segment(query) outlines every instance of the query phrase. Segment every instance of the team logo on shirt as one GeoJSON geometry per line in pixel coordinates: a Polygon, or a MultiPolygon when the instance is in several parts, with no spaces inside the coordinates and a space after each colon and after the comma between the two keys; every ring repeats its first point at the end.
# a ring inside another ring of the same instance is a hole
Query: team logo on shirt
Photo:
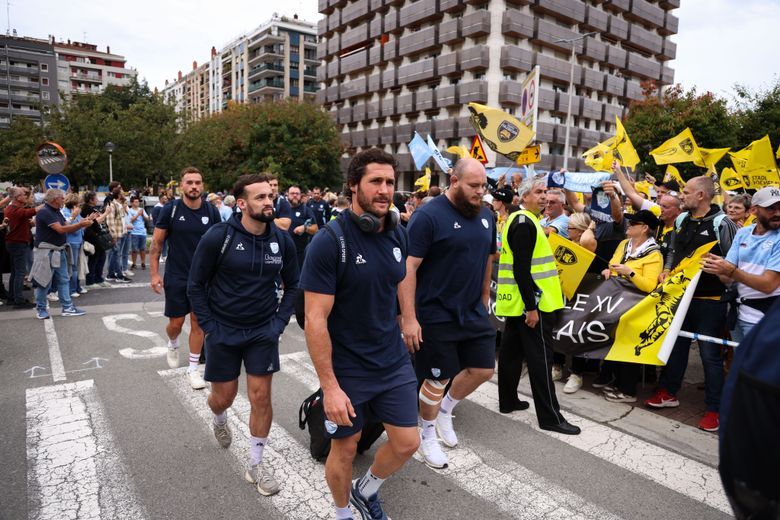
{"type": "Polygon", "coordinates": [[[438,378],[441,374],[441,370],[438,368],[431,368],[431,375],[432,373],[433,377],[438,378]]]}
{"type": "Polygon", "coordinates": [[[461,225],[456,221],[454,224],[453,229],[461,229],[461,225]]]}
{"type": "Polygon", "coordinates": [[[279,246],[277,242],[271,242],[269,245],[270,249],[273,254],[277,254],[279,251],[279,246]]]}
{"type": "Polygon", "coordinates": [[[209,218],[208,216],[205,216],[201,217],[201,220],[204,225],[207,225],[209,222],[209,218]]]}
{"type": "Polygon", "coordinates": [[[243,243],[239,242],[236,247],[235,250],[242,251],[246,250],[245,249],[243,243]]]}
{"type": "Polygon", "coordinates": [[[402,253],[400,249],[401,248],[396,247],[394,248],[393,249],[393,254],[397,262],[401,262],[402,258],[402,253]]]}
{"type": "Polygon", "coordinates": [[[295,215],[296,217],[300,217],[300,212],[296,212],[295,215]]]}
{"type": "Polygon", "coordinates": [[[487,220],[488,219],[482,218],[484,219],[481,219],[482,224],[485,229],[489,229],[489,224],[487,220]]]}
{"type": "Polygon", "coordinates": [[[363,258],[362,254],[358,254],[356,257],[356,259],[355,264],[357,265],[366,264],[367,263],[365,259],[363,258]]]}

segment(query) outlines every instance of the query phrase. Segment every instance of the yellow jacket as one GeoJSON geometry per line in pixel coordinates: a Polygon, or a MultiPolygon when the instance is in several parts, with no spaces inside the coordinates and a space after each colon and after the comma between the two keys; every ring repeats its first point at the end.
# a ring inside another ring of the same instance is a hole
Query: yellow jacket
{"type": "Polygon", "coordinates": [[[618,246],[609,264],[622,264],[628,267],[636,273],[634,277],[625,277],[629,280],[640,290],[647,293],[651,292],[658,285],[658,278],[663,269],[663,258],[658,247],[637,258],[633,258],[623,261],[630,239],[624,239],[618,246]]]}

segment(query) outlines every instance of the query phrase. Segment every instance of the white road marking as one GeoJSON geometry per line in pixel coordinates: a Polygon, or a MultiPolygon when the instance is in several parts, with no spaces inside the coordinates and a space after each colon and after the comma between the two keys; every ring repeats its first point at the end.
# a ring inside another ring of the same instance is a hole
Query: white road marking
{"type": "Polygon", "coordinates": [[[97,287],[88,289],[90,292],[95,291],[114,289],[140,288],[151,288],[150,283],[146,283],[136,282],[137,283],[119,284],[113,284],[109,287],[97,287]]]}
{"type": "Polygon", "coordinates": [[[63,381],[67,379],[58,340],[52,317],[42,321],[44,321],[45,332],[47,340],[51,367],[51,374],[54,382],[63,381]]]}
{"type": "Polygon", "coordinates": [[[155,346],[145,349],[126,348],[119,350],[119,354],[128,359],[148,359],[165,356],[167,352],[167,348],[166,343],[160,335],[152,331],[129,329],[118,324],[119,321],[126,320],[130,320],[142,323],[145,319],[137,314],[129,314],[122,314],[103,316],[102,320],[107,329],[113,332],[122,333],[140,337],[152,342],[155,346]]]}
{"type": "MultiPolygon", "coordinates": [[[[619,519],[615,515],[496,452],[462,437],[461,446],[447,450],[449,467],[435,472],[450,479],[461,488],[478,498],[488,501],[507,514],[515,518],[534,519],[619,519]],[[465,445],[475,446],[475,450],[462,446],[465,445]]],[[[297,352],[281,356],[281,370],[287,375],[299,381],[313,391],[320,386],[307,352],[297,352]]],[[[414,458],[422,464],[422,457],[415,453],[414,458]]]]}
{"type": "Polygon", "coordinates": [[[26,393],[26,402],[29,520],[40,520],[127,518],[142,519],[147,517],[123,465],[104,416],[104,412],[92,380],[28,389],[26,393]]]}
{"type": "MultiPolygon", "coordinates": [[[[539,429],[532,398],[523,396],[532,402],[528,412],[501,414],[505,418],[525,424],[540,432],[593,455],[716,509],[731,514],[732,511],[722,487],[720,476],[716,469],[614,429],[568,412],[563,413],[568,421],[582,428],[582,433],[576,436],[564,435],[539,429]]],[[[466,399],[499,414],[497,387],[492,381],[481,386],[466,399]]]]}
{"type": "MultiPolygon", "coordinates": [[[[258,493],[258,500],[269,503],[288,519],[329,518],[333,511],[331,495],[325,480],[323,465],[313,460],[307,449],[278,424],[273,422],[269,437],[269,443],[264,452],[264,464],[268,464],[281,486],[281,492],[271,497],[263,497],[258,493]]],[[[213,415],[207,404],[208,392],[192,390],[185,376],[186,368],[157,371],[177,397],[202,424],[204,430],[208,432],[207,444],[214,450],[221,450],[213,436],[212,425],[213,415]]],[[[245,396],[239,393],[228,413],[228,420],[233,436],[232,444],[228,450],[232,456],[232,464],[235,470],[236,485],[250,486],[243,478],[248,460],[249,446],[248,424],[250,405],[245,396]]]]}

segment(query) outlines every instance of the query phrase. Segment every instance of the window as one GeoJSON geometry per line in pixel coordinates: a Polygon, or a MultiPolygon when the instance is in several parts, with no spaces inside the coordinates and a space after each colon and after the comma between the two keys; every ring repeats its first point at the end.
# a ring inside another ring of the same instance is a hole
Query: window
{"type": "Polygon", "coordinates": [[[48,91],[42,91],[41,94],[41,98],[44,100],[48,100],[50,99],[50,95],[48,91]]]}
{"type": "Polygon", "coordinates": [[[48,64],[44,63],[40,63],[40,69],[42,72],[46,72],[50,69],[48,69],[48,64]]]}
{"type": "Polygon", "coordinates": [[[44,86],[48,86],[49,84],[49,79],[47,78],[41,78],[41,85],[44,86]]]}

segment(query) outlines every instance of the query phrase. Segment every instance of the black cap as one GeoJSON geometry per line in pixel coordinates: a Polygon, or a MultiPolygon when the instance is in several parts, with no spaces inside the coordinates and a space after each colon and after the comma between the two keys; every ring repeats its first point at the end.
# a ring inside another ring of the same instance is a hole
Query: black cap
{"type": "Polygon", "coordinates": [[[505,187],[496,190],[492,192],[493,198],[506,204],[510,204],[513,202],[514,194],[510,188],[505,187]]]}
{"type": "Polygon", "coordinates": [[[629,221],[642,223],[648,225],[650,229],[654,230],[657,229],[660,224],[660,222],[656,216],[652,212],[648,210],[641,210],[636,213],[632,214],[627,214],[626,217],[629,221]]]}

